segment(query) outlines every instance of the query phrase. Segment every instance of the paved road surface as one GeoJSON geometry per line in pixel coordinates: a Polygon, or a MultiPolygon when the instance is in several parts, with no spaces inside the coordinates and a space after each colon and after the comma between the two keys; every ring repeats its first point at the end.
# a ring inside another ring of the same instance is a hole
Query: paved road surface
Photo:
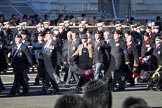
{"type": "MultiPolygon", "coordinates": [[[[62,94],[69,93],[74,93],[74,92],[73,88],[69,89],[66,89],[62,87],[60,87],[61,89],[60,95],[43,95],[43,96],[39,94],[41,90],[41,85],[39,86],[33,86],[34,79],[36,75],[37,74],[33,73],[29,74],[30,80],[30,92],[28,96],[9,97],[6,97],[6,96],[11,88],[12,83],[13,79],[13,74],[11,73],[9,74],[5,74],[1,75],[1,76],[6,88],[0,95],[0,108],[52,108],[54,105],[56,101],[62,94]]],[[[126,88],[126,91],[118,92],[114,92],[112,93],[113,97],[113,108],[120,108],[122,104],[122,103],[126,98],[130,96],[139,97],[145,99],[149,106],[153,107],[154,108],[162,108],[162,91],[145,91],[146,85],[147,84],[138,84],[134,87],[130,87],[126,88]]]]}

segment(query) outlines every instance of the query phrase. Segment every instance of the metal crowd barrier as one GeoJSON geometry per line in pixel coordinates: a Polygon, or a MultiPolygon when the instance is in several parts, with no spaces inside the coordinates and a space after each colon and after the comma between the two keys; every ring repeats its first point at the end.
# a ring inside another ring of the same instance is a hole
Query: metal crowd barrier
{"type": "MultiPolygon", "coordinates": [[[[103,29],[107,31],[110,31],[114,29],[116,27],[110,26],[103,26],[103,29]]],[[[27,26],[27,28],[28,30],[33,32],[36,31],[36,26],[27,26]]],[[[69,26],[69,28],[73,31],[78,31],[79,26],[69,26]]],[[[96,28],[96,26],[86,26],[87,29],[91,31],[95,30],[96,28]]],[[[128,26],[122,25],[122,29],[129,30],[130,30],[130,26],[128,26]]],[[[11,28],[10,26],[11,30],[15,31],[16,30],[16,26],[11,26],[11,28]]],[[[54,28],[56,26],[50,26],[50,28],[54,28]]]]}

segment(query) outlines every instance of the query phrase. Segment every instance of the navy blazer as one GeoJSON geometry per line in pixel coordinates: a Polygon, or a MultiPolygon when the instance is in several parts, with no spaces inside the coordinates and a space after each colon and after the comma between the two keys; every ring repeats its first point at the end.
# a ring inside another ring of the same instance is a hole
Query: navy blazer
{"type": "Polygon", "coordinates": [[[57,50],[59,46],[58,45],[56,41],[52,40],[49,46],[51,47],[47,48],[47,49],[48,50],[44,51],[45,48],[44,48],[46,44],[48,41],[44,41],[44,42],[40,44],[36,44],[34,45],[33,43],[33,49],[38,50],[36,49],[41,49],[42,51],[43,56],[43,60],[45,60],[49,59],[50,61],[48,62],[52,62],[53,67],[55,67],[57,63],[58,59],[57,50]]]}
{"type": "Polygon", "coordinates": [[[27,68],[29,65],[33,65],[33,62],[31,54],[28,49],[26,45],[22,44],[18,50],[18,51],[17,53],[15,57],[14,54],[16,52],[14,52],[16,45],[16,44],[12,46],[11,61],[13,68],[27,68]]]}

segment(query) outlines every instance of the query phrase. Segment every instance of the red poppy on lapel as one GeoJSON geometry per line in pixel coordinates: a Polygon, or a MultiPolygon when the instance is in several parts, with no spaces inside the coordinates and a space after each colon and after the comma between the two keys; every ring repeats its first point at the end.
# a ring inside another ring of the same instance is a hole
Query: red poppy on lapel
{"type": "Polygon", "coordinates": [[[51,43],[48,48],[51,50],[54,49],[54,45],[51,43]]]}
{"type": "Polygon", "coordinates": [[[128,49],[131,48],[131,45],[128,45],[127,47],[128,49]]]}

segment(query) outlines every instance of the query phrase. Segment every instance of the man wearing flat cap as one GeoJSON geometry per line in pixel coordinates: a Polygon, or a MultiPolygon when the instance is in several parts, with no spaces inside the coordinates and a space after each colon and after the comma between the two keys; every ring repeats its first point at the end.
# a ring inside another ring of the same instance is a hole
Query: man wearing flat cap
{"type": "Polygon", "coordinates": [[[80,77],[77,87],[79,91],[80,89],[87,81],[88,80],[84,78],[84,74],[83,70],[87,67],[92,67],[93,63],[93,50],[92,45],[87,43],[87,38],[88,38],[86,34],[82,34],[81,39],[82,44],[80,44],[75,52],[72,56],[70,60],[70,61],[75,59],[78,58],[78,62],[77,67],[78,65],[78,71],[75,73],[78,74],[80,77]]]}

